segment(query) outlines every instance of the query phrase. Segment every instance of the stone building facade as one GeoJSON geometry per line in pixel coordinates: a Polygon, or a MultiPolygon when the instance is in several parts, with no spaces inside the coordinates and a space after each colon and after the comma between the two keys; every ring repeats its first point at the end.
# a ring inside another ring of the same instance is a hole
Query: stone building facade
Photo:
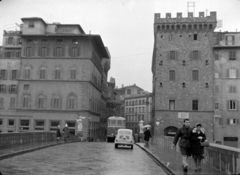
{"type": "Polygon", "coordinates": [[[99,35],[86,35],[80,25],[74,24],[62,24],[58,23],[48,24],[41,18],[22,18],[23,23],[21,29],[21,57],[20,76],[18,80],[17,107],[17,112],[14,119],[16,124],[15,132],[36,131],[55,131],[59,123],[62,129],[67,122],[72,134],[76,134],[77,130],[76,120],[79,116],[83,116],[83,134],[84,138],[90,137],[97,138],[104,135],[103,123],[106,122],[106,107],[107,85],[107,74],[110,67],[110,55],[107,49],[104,45],[99,35]]]}
{"type": "Polygon", "coordinates": [[[216,12],[210,12],[210,16],[204,16],[204,12],[200,12],[198,17],[194,17],[192,13],[188,13],[188,17],[182,17],[182,13],[177,13],[176,18],[172,18],[170,13],[167,13],[165,18],[161,18],[159,14],[155,14],[154,25],[154,47],[152,63],[153,83],[153,119],[154,133],[161,135],[170,135],[175,133],[177,129],[182,126],[184,118],[189,118],[192,126],[199,122],[200,122],[206,130],[207,136],[209,140],[213,140],[213,126],[214,104],[214,97],[213,90],[214,86],[213,71],[214,65],[213,52],[212,48],[214,43],[214,35],[213,31],[216,26],[216,12]]]}
{"type": "Polygon", "coordinates": [[[240,92],[240,69],[240,32],[216,32],[217,38],[217,42],[213,49],[214,49],[215,57],[214,71],[215,75],[215,87],[214,91],[215,95],[215,121],[214,125],[215,135],[215,140],[222,144],[231,146],[236,147],[240,147],[240,114],[239,110],[240,92]]]}

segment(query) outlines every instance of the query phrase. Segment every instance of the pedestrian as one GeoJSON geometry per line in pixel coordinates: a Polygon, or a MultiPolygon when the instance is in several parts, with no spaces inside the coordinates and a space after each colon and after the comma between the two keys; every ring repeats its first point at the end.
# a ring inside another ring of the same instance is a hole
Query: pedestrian
{"type": "Polygon", "coordinates": [[[58,125],[57,128],[56,134],[56,138],[57,142],[60,140],[61,136],[60,125],[58,125]]]}
{"type": "Polygon", "coordinates": [[[179,145],[181,154],[182,154],[182,166],[184,171],[187,172],[188,170],[188,164],[187,160],[189,156],[191,156],[190,142],[190,138],[191,130],[189,119],[184,119],[184,123],[182,127],[178,129],[178,130],[175,136],[173,143],[173,147],[175,148],[177,143],[180,137],[179,145]]]}
{"type": "Polygon", "coordinates": [[[144,129],[143,125],[144,121],[142,120],[140,121],[139,122],[139,139],[141,144],[143,141],[144,133],[144,129]]]}
{"type": "Polygon", "coordinates": [[[149,144],[149,140],[152,136],[151,135],[150,129],[151,128],[147,127],[144,133],[145,146],[147,146],[148,148],[149,144]]]}
{"type": "Polygon", "coordinates": [[[63,128],[64,136],[64,142],[67,142],[67,140],[69,136],[69,131],[68,124],[65,124],[65,127],[63,128]]]}
{"type": "Polygon", "coordinates": [[[195,128],[194,127],[190,135],[191,151],[195,166],[195,170],[196,172],[199,171],[200,173],[201,169],[201,162],[204,157],[204,148],[205,147],[201,146],[200,142],[204,142],[206,140],[206,136],[204,130],[204,129],[200,123],[198,123],[195,128]]]}

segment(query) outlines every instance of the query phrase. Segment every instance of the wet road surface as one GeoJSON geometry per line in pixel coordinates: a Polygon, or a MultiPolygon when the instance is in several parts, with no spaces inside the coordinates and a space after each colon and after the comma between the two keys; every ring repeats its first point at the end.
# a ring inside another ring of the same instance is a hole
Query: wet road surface
{"type": "Polygon", "coordinates": [[[133,151],[129,148],[121,148],[115,149],[113,143],[93,142],[79,142],[73,143],[65,144],[29,153],[18,156],[0,161],[0,169],[3,175],[96,175],[165,175],[167,174],[141,149],[135,145],[133,151]]]}

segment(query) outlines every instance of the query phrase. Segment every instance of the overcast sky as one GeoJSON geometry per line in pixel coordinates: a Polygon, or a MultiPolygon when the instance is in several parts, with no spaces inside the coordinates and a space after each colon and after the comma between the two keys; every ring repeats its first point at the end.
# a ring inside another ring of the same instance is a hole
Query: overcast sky
{"type": "MultiPolygon", "coordinates": [[[[154,42],[153,33],[154,13],[161,13],[161,17],[165,17],[165,13],[172,13],[172,17],[176,17],[176,12],[183,12],[183,17],[187,17],[187,4],[188,0],[0,0],[0,43],[2,43],[3,30],[14,30],[14,23],[20,24],[23,17],[40,17],[48,23],[57,22],[64,24],[80,24],[85,33],[97,34],[101,35],[104,45],[108,47],[111,55],[111,68],[108,75],[108,81],[112,76],[116,81],[116,86],[121,87],[123,83],[124,86],[131,85],[135,83],[140,87],[150,92],[152,91],[152,79],[151,66],[153,47],[154,42]]],[[[195,0],[195,16],[198,16],[198,11],[203,11],[209,15],[209,11],[216,11],[218,20],[222,20],[223,27],[216,30],[227,31],[240,31],[240,0],[195,0]]],[[[188,10],[193,11],[193,7],[188,10]]]]}

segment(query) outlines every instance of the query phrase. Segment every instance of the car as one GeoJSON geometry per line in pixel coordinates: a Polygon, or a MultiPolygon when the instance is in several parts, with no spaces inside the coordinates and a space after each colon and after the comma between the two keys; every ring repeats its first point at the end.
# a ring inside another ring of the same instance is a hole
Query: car
{"type": "Polygon", "coordinates": [[[129,129],[118,129],[118,130],[114,143],[115,141],[115,148],[118,148],[119,145],[128,146],[130,146],[131,149],[133,149],[134,142],[133,131],[129,129]]]}

